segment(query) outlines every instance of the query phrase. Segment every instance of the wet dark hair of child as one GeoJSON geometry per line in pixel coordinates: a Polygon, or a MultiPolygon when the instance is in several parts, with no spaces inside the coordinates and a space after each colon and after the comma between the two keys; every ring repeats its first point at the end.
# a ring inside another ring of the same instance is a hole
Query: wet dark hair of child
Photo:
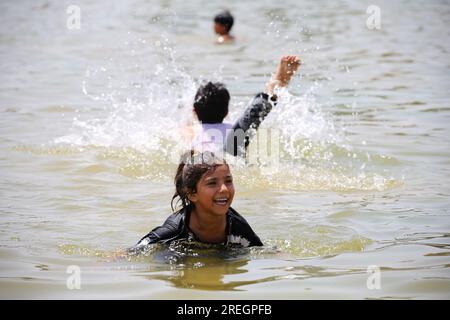
{"type": "Polygon", "coordinates": [[[231,29],[233,25],[234,21],[234,19],[230,12],[229,11],[225,11],[216,15],[214,19],[214,22],[223,25],[226,29],[227,34],[231,29]]]}
{"type": "Polygon", "coordinates": [[[202,153],[192,150],[185,153],[181,156],[180,164],[178,166],[174,180],[175,188],[175,192],[172,198],[171,205],[172,210],[175,211],[173,203],[176,198],[179,198],[175,204],[181,201],[182,208],[185,209],[193,205],[188,198],[188,195],[196,192],[196,188],[197,184],[201,179],[205,173],[213,172],[221,165],[226,164],[226,161],[222,158],[217,157],[214,153],[207,151],[202,153]]]}
{"type": "Polygon", "coordinates": [[[197,116],[199,120],[203,123],[221,123],[228,113],[228,107],[230,99],[230,95],[228,91],[222,83],[216,83],[208,82],[200,86],[195,96],[194,103],[194,109],[197,116]]]}

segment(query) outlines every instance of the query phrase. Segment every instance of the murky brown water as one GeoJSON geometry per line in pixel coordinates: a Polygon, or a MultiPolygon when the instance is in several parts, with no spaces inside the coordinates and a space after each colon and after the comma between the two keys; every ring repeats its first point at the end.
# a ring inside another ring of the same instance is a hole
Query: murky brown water
{"type": "Polygon", "coordinates": [[[210,18],[222,8],[211,1],[151,1],[79,3],[81,11],[81,30],[66,29],[68,1],[5,1],[0,4],[2,23],[0,34],[0,293],[0,298],[127,299],[274,299],[355,298],[446,299],[450,298],[449,137],[450,104],[449,95],[450,6],[448,1],[380,1],[381,31],[366,28],[368,1],[315,2],[229,1],[229,8],[237,18],[234,30],[238,42],[228,46],[214,46],[210,18]],[[233,206],[244,215],[266,244],[265,248],[239,252],[217,252],[196,248],[159,251],[146,257],[114,260],[110,256],[118,249],[130,246],[169,215],[175,164],[170,160],[177,141],[177,129],[190,115],[190,105],[196,84],[203,78],[224,81],[232,94],[230,122],[237,117],[253,94],[261,90],[281,54],[299,54],[305,62],[281,104],[269,116],[261,127],[279,130],[282,138],[280,166],[274,171],[265,167],[236,165],[233,169],[237,191],[233,206]],[[81,269],[81,290],[67,289],[67,268],[73,264],[81,269]],[[367,287],[369,265],[380,268],[380,288],[371,290],[367,287]]]}

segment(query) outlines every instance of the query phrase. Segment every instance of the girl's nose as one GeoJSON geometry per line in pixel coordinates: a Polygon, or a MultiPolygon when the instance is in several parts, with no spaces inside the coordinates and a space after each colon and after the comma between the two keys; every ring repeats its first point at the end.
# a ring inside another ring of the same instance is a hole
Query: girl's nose
{"type": "Polygon", "coordinates": [[[220,187],[219,193],[225,192],[229,192],[227,185],[224,183],[222,183],[220,187]]]}

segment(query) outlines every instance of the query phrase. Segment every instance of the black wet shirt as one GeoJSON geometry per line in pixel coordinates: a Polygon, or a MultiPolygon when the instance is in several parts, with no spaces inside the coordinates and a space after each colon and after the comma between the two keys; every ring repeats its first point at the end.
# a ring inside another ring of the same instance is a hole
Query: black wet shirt
{"type": "Polygon", "coordinates": [[[277,103],[276,98],[274,100],[274,96],[270,97],[265,93],[258,93],[252,100],[246,108],[244,112],[237,120],[232,127],[232,132],[227,136],[225,145],[223,150],[232,155],[245,157],[246,151],[247,148],[251,139],[262,122],[272,109],[277,103]],[[239,131],[243,135],[239,138],[239,131]]]}
{"type": "MultiPolygon", "coordinates": [[[[157,243],[163,243],[168,244],[176,240],[186,239],[187,240],[198,240],[194,233],[189,229],[188,224],[190,214],[190,210],[187,208],[174,213],[167,218],[163,225],[155,228],[138,242],[136,247],[146,246],[147,245],[157,243]]],[[[227,221],[226,232],[227,236],[225,246],[240,247],[263,246],[263,244],[258,236],[254,232],[248,223],[240,214],[230,207],[227,213],[227,221]]]]}

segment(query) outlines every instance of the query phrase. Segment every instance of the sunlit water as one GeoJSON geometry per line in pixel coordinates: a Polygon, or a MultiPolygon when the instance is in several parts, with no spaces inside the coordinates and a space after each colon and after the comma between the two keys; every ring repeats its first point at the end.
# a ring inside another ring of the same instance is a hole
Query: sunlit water
{"type": "Polygon", "coordinates": [[[2,24],[0,35],[0,177],[0,298],[212,299],[217,298],[251,299],[378,298],[450,298],[449,139],[450,104],[449,97],[450,5],[448,1],[378,1],[381,12],[381,30],[371,30],[366,26],[368,1],[285,1],[227,1],[227,6],[236,17],[234,45],[214,46],[211,17],[224,7],[213,1],[162,1],[91,2],[78,1],[81,11],[81,30],[69,30],[66,26],[68,1],[3,1],[0,6],[2,24]],[[249,166],[241,161],[232,166],[237,192],[233,205],[248,221],[266,245],[262,248],[235,250],[188,245],[155,248],[140,256],[116,257],[114,252],[132,245],[169,215],[176,155],[180,148],[180,128],[191,120],[191,102],[197,86],[202,80],[224,81],[232,94],[229,122],[237,118],[253,95],[262,90],[281,54],[300,54],[304,64],[277,106],[261,126],[280,133],[280,156],[276,168],[262,161],[249,166]],[[72,265],[81,267],[81,290],[67,289],[67,268],[72,265]],[[369,280],[368,266],[381,269],[381,283],[377,290],[369,280]]]}

